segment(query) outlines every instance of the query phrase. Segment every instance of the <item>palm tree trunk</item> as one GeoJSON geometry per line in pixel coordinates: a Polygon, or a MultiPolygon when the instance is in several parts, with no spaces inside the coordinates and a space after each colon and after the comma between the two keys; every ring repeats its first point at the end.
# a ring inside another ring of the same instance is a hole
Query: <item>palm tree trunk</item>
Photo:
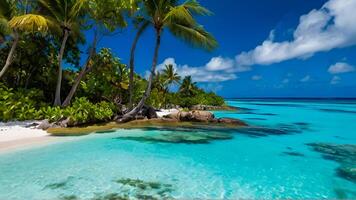
{"type": "Polygon", "coordinates": [[[7,59],[3,68],[0,72],[0,79],[2,78],[7,70],[11,64],[13,60],[14,55],[19,39],[19,34],[16,32],[14,32],[14,40],[10,51],[8,55],[7,59]]]}
{"type": "Polygon", "coordinates": [[[68,40],[69,35],[69,31],[68,29],[64,29],[64,35],[61,46],[60,51],[58,57],[58,76],[56,88],[55,98],[54,102],[54,106],[60,106],[61,104],[61,91],[62,73],[62,64],[63,56],[67,40],[68,40]]]}
{"type": "Polygon", "coordinates": [[[135,51],[137,44],[138,41],[140,37],[149,24],[149,22],[145,22],[138,30],[135,37],[134,41],[131,48],[130,55],[130,64],[129,69],[130,67],[129,80],[129,109],[132,109],[133,105],[133,100],[134,78],[134,67],[135,51]]]}
{"type": "Polygon", "coordinates": [[[132,120],[142,108],[146,100],[149,96],[151,92],[151,89],[153,80],[155,73],[157,62],[161,39],[161,29],[156,29],[156,43],[153,60],[151,68],[151,72],[149,78],[147,87],[145,92],[143,96],[138,104],[134,109],[129,112],[125,114],[121,120],[121,122],[126,122],[132,120]]]}
{"type": "Polygon", "coordinates": [[[86,62],[79,74],[75,80],[73,85],[68,95],[62,105],[64,107],[68,106],[70,103],[73,97],[76,92],[81,81],[85,76],[91,67],[90,62],[95,54],[96,50],[97,40],[97,33],[95,33],[92,45],[86,62]]]}

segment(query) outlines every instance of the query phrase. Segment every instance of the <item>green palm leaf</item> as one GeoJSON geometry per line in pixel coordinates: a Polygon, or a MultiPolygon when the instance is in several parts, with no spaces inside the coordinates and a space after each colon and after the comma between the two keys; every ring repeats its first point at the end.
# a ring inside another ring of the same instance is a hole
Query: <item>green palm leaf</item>
{"type": "Polygon", "coordinates": [[[12,29],[17,30],[24,32],[46,32],[48,29],[47,19],[40,15],[28,14],[24,15],[18,16],[12,18],[9,22],[9,25],[12,29]]]}

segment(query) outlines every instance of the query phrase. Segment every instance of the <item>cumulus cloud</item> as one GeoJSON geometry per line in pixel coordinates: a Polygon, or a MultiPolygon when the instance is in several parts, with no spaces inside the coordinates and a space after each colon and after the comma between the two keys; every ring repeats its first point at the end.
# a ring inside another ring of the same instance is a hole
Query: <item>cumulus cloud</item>
{"type": "Polygon", "coordinates": [[[307,82],[311,80],[311,79],[310,75],[306,75],[305,77],[300,80],[300,82],[307,82]]]}
{"type": "Polygon", "coordinates": [[[289,41],[274,42],[274,32],[272,31],[268,39],[251,51],[244,52],[236,56],[237,65],[248,66],[258,64],[263,65],[267,65],[284,61],[289,59],[298,58],[307,58],[318,52],[328,51],[335,48],[340,48],[356,44],[356,28],[355,24],[356,14],[355,10],[356,6],[356,0],[330,0],[318,10],[314,9],[307,14],[300,17],[299,24],[295,30],[293,35],[293,39],[289,41]]]}
{"type": "Polygon", "coordinates": [[[251,77],[252,80],[257,81],[262,79],[262,76],[258,75],[255,75],[251,77]]]}
{"type": "Polygon", "coordinates": [[[334,85],[339,83],[341,80],[342,79],[338,76],[333,76],[331,80],[330,84],[334,85]]]}
{"type": "Polygon", "coordinates": [[[223,58],[220,56],[218,57],[213,57],[206,65],[206,69],[210,71],[213,71],[228,70],[234,67],[234,61],[231,59],[227,58],[223,58]]]}
{"type": "Polygon", "coordinates": [[[224,58],[220,57],[213,57],[208,63],[203,66],[197,67],[193,67],[186,65],[179,65],[176,63],[174,58],[169,58],[165,59],[163,63],[162,63],[157,66],[157,70],[161,70],[164,69],[165,65],[172,64],[177,71],[177,73],[181,76],[192,76],[193,80],[196,82],[222,82],[230,80],[233,80],[238,78],[236,74],[232,73],[230,71],[233,66],[230,62],[229,59],[225,60],[224,58]],[[226,64],[227,66],[224,65],[226,64]]]}
{"type": "Polygon", "coordinates": [[[328,70],[329,73],[334,74],[348,73],[349,72],[355,71],[355,67],[343,62],[339,62],[335,64],[330,66],[328,70]]]}

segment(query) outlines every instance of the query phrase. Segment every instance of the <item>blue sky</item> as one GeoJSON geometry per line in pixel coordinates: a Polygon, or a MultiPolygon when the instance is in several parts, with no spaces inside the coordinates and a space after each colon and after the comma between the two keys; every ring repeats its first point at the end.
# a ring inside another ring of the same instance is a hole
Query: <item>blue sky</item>
{"type": "MultiPolygon", "coordinates": [[[[192,75],[193,79],[198,82],[201,87],[212,90],[225,97],[356,97],[356,11],[356,0],[248,0],[203,0],[199,2],[214,12],[214,16],[197,18],[199,22],[216,37],[220,45],[214,52],[206,52],[199,49],[195,49],[175,38],[168,31],[164,31],[159,57],[159,68],[168,63],[174,64],[181,75],[192,75]]],[[[129,51],[135,32],[131,27],[112,37],[106,37],[101,41],[99,46],[111,48],[124,64],[129,62],[129,51]]],[[[136,71],[144,75],[151,65],[153,52],[154,34],[152,30],[147,30],[139,42],[136,54],[136,71]]],[[[91,35],[87,33],[88,41],[91,35]]]]}

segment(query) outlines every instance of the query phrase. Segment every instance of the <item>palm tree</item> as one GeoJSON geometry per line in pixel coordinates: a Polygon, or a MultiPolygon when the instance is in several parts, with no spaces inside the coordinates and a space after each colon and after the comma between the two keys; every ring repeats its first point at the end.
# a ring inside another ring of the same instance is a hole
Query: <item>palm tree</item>
{"type": "Polygon", "coordinates": [[[144,1],[144,10],[146,18],[155,29],[156,37],[155,47],[150,76],[148,80],[148,84],[145,93],[136,107],[124,115],[122,121],[127,121],[132,119],[142,108],[151,91],[152,82],[156,68],[161,39],[162,31],[166,28],[168,28],[172,34],[181,39],[194,46],[209,50],[213,50],[217,45],[217,43],[213,36],[197,23],[193,16],[194,15],[211,15],[210,11],[203,7],[195,0],[189,0],[180,5],[178,0],[151,0],[149,1],[144,1]]]}
{"type": "Polygon", "coordinates": [[[172,64],[167,64],[169,65],[165,65],[165,69],[163,71],[163,75],[162,75],[166,85],[169,86],[173,84],[179,84],[179,82],[181,78],[175,70],[172,64]]]}
{"type": "Polygon", "coordinates": [[[181,85],[179,89],[179,92],[184,96],[193,96],[196,92],[198,88],[197,89],[196,82],[193,82],[191,76],[185,76],[183,80],[181,85]]]}
{"type": "Polygon", "coordinates": [[[58,25],[53,27],[54,31],[59,27],[63,35],[61,46],[58,55],[58,76],[57,80],[55,96],[54,105],[59,107],[61,104],[61,93],[62,71],[62,62],[65,49],[67,41],[69,37],[72,32],[79,32],[80,23],[83,9],[87,0],[38,0],[41,7],[41,11],[52,23],[58,25]]]}
{"type": "Polygon", "coordinates": [[[12,33],[13,40],[12,45],[4,66],[0,72],[0,79],[2,78],[9,67],[12,63],[16,48],[20,38],[20,33],[27,33],[44,32],[48,30],[47,20],[43,17],[39,15],[30,14],[16,15],[20,13],[17,6],[16,1],[10,1],[2,0],[0,3],[0,35],[4,35],[8,33],[12,33]]]}
{"type": "Polygon", "coordinates": [[[130,56],[130,61],[129,66],[130,70],[129,79],[129,109],[132,109],[133,103],[133,98],[134,80],[134,66],[135,52],[137,44],[139,39],[143,33],[147,28],[150,24],[150,22],[141,17],[137,17],[134,23],[138,28],[133,43],[131,47],[130,56]]]}
{"type": "Polygon", "coordinates": [[[123,13],[124,11],[129,10],[136,5],[129,0],[90,0],[89,5],[88,14],[90,18],[89,22],[91,22],[90,27],[93,27],[94,31],[94,35],[91,47],[89,49],[89,53],[85,64],[82,68],[80,72],[74,82],[70,91],[64,101],[62,106],[68,106],[70,103],[81,81],[85,76],[88,71],[90,71],[93,64],[92,59],[96,53],[96,48],[98,41],[99,35],[103,35],[108,34],[105,32],[111,32],[115,31],[118,27],[122,28],[128,26],[124,18],[123,13]]]}

